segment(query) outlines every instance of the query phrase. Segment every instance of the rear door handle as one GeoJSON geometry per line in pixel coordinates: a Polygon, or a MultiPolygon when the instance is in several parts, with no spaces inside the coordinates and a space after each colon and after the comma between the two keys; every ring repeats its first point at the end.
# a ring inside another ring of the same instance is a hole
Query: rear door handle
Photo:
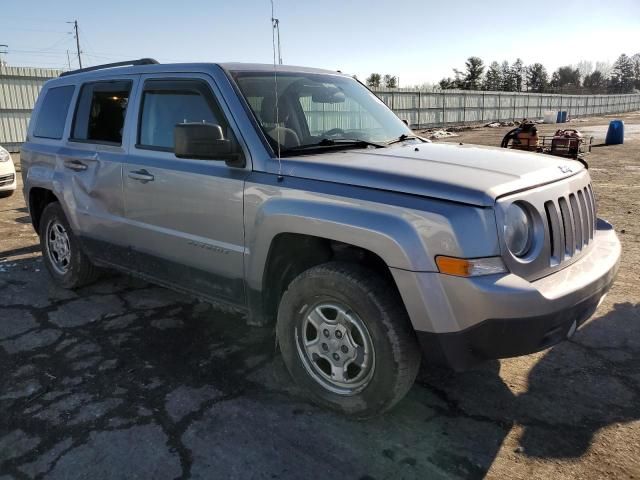
{"type": "Polygon", "coordinates": [[[82,171],[87,170],[88,166],[84,163],[79,160],[67,160],[63,163],[65,167],[75,171],[82,171]]]}
{"type": "Polygon", "coordinates": [[[128,177],[135,180],[145,183],[152,181],[154,181],[154,176],[151,174],[145,169],[135,171],[131,171],[128,173],[128,177]]]}

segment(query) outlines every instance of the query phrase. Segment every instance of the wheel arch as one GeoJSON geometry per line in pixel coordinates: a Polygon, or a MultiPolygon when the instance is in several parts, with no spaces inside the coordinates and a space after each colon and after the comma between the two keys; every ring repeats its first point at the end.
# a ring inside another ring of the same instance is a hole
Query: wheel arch
{"type": "Polygon", "coordinates": [[[252,286],[248,281],[248,299],[250,315],[250,323],[261,325],[272,324],[275,320],[280,299],[293,279],[303,272],[317,265],[336,260],[351,263],[356,263],[367,267],[381,276],[397,291],[396,283],[386,261],[377,253],[361,246],[329,238],[300,233],[282,232],[274,236],[269,245],[269,249],[258,277],[253,280],[257,281],[252,286]]]}
{"type": "Polygon", "coordinates": [[[59,201],[58,197],[49,189],[41,187],[32,187],[28,193],[28,207],[33,227],[38,234],[40,233],[39,229],[41,216],[46,206],[51,203],[59,201]]]}
{"type": "Polygon", "coordinates": [[[249,312],[249,323],[263,325],[273,321],[279,298],[290,280],[306,269],[318,264],[338,258],[349,261],[365,261],[390,279],[396,285],[388,268],[393,267],[411,270],[433,270],[435,266],[422,238],[412,219],[399,214],[394,207],[383,205],[366,206],[361,203],[329,202],[325,199],[291,198],[275,197],[261,204],[259,208],[248,216],[250,220],[245,232],[248,255],[245,260],[245,274],[249,312]],[[284,273],[274,285],[278,273],[284,273]]]}

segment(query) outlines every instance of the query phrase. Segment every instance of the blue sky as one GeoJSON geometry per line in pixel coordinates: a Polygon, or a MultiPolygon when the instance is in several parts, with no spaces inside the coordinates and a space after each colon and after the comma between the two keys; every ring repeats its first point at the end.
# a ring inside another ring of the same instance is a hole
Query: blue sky
{"type": "MultiPolygon", "coordinates": [[[[303,65],[342,70],[363,78],[373,71],[398,75],[402,86],[434,81],[452,74],[451,67],[462,68],[468,55],[480,56],[486,61],[522,58],[526,63],[541,62],[551,70],[565,64],[586,60],[614,61],[620,53],[640,53],[640,0],[592,1],[553,0],[515,1],[452,1],[410,0],[402,2],[347,0],[298,1],[276,0],[276,15],[281,21],[282,55],[285,64],[303,65]]],[[[96,2],[88,0],[3,1],[0,7],[0,44],[9,44],[9,54],[5,56],[9,64],[63,68],[67,64],[66,49],[74,54],[75,44],[67,20],[79,19],[83,63],[94,64],[140,57],[153,57],[164,62],[199,61],[237,61],[272,62],[270,0],[221,1],[211,0],[112,0],[96,2]]]]}

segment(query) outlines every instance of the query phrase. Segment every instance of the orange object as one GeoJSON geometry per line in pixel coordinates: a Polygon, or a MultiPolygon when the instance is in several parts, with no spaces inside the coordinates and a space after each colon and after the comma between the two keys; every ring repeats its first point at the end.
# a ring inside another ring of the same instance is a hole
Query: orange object
{"type": "Polygon", "coordinates": [[[468,260],[459,258],[443,256],[436,256],[436,263],[440,272],[451,275],[466,277],[470,275],[472,268],[472,263],[468,260]]]}

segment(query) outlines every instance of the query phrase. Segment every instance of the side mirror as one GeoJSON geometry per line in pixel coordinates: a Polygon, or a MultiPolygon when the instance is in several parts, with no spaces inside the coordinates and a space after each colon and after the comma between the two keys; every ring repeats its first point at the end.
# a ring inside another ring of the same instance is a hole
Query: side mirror
{"type": "Polygon", "coordinates": [[[174,129],[174,151],[176,156],[180,158],[205,159],[208,160],[224,160],[229,164],[235,166],[245,166],[242,160],[242,155],[237,153],[230,140],[224,138],[222,127],[220,125],[208,123],[194,123],[178,123],[174,129]]]}

